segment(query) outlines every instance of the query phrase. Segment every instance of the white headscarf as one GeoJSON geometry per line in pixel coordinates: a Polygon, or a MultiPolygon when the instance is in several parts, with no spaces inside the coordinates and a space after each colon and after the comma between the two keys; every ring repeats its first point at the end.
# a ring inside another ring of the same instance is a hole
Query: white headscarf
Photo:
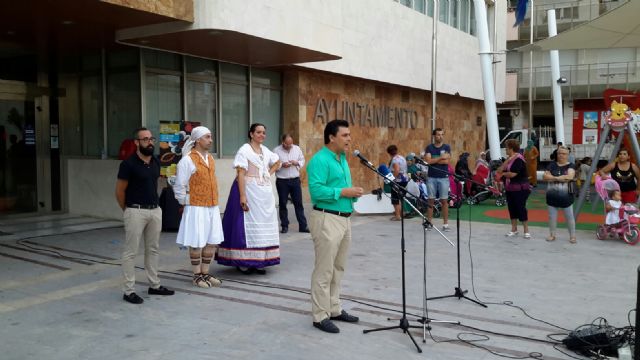
{"type": "Polygon", "coordinates": [[[185,143],[182,149],[182,156],[188,155],[194,146],[196,141],[207,134],[211,134],[211,131],[207,128],[203,126],[199,126],[194,128],[191,132],[191,134],[187,136],[185,143]]]}

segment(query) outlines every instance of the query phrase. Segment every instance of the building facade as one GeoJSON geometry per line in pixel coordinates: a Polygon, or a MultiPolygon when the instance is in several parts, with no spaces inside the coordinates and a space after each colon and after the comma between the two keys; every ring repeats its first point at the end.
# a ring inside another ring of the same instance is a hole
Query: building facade
{"type": "MultiPolygon", "coordinates": [[[[559,50],[560,74],[566,81],[562,86],[564,135],[567,143],[583,143],[593,129],[588,129],[585,124],[589,123],[591,118],[598,120],[606,109],[603,99],[603,90],[611,88],[633,91],[640,88],[640,48],[618,48],[614,49],[559,50]]],[[[505,84],[505,102],[499,106],[502,132],[505,133],[512,129],[528,128],[529,122],[529,90],[533,101],[532,126],[537,129],[542,126],[554,127],[554,115],[551,85],[559,79],[552,79],[549,52],[537,51],[530,56],[529,52],[508,51],[507,56],[507,74],[505,84]]],[[[624,4],[627,0],[575,0],[569,1],[535,0],[530,8],[523,24],[516,28],[511,26],[515,21],[514,9],[517,1],[510,1],[507,17],[507,47],[512,50],[530,43],[532,30],[534,42],[548,37],[547,11],[552,9],[555,13],[558,33],[574,28],[624,4]]]]}
{"type": "MultiPolygon", "coordinates": [[[[236,150],[245,142],[250,123],[259,122],[267,125],[267,147],[275,147],[282,132],[291,133],[308,158],[323,145],[322,130],[326,122],[340,117],[352,123],[353,145],[376,164],[389,162],[385,147],[396,143],[402,153],[420,152],[431,139],[431,87],[432,1],[350,0],[249,2],[236,0],[90,1],[70,1],[27,0],[16,6],[1,5],[0,40],[0,163],[0,214],[60,211],[112,218],[121,216],[113,197],[121,143],[139,126],[146,126],[158,137],[165,125],[194,121],[213,129],[222,206],[235,175],[231,165],[236,150]]],[[[439,1],[436,127],[444,127],[455,156],[462,151],[478,152],[485,149],[486,127],[475,24],[472,1],[439,1]]],[[[379,186],[376,178],[349,156],[355,182],[370,190],[379,186]]],[[[491,28],[505,28],[506,5],[489,8],[491,28]]],[[[504,61],[495,62],[496,84],[504,82],[504,61]]],[[[504,33],[492,31],[496,48],[504,47],[504,33]]],[[[504,97],[504,86],[498,85],[498,102],[504,97]]]]}

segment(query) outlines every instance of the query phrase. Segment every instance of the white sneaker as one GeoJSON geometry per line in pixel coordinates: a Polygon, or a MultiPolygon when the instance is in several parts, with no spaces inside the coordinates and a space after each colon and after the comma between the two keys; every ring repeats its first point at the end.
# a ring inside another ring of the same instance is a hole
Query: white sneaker
{"type": "Polygon", "coordinates": [[[526,239],[531,239],[531,234],[529,233],[524,233],[523,237],[526,239]]]}
{"type": "Polygon", "coordinates": [[[444,232],[448,232],[451,231],[451,230],[448,224],[444,224],[442,228],[443,233],[444,232]]]}
{"type": "Polygon", "coordinates": [[[518,231],[512,232],[514,231],[511,231],[505,234],[506,237],[513,237],[518,235],[518,231]]]}

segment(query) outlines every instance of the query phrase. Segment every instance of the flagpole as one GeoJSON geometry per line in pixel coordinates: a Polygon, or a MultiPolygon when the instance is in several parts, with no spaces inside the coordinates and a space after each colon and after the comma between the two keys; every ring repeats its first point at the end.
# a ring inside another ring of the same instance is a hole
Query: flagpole
{"type": "MultiPolygon", "coordinates": [[[[529,55],[530,64],[529,73],[528,104],[529,105],[528,128],[529,139],[532,140],[533,130],[533,78],[534,80],[533,73],[534,69],[533,64],[533,50],[529,50],[529,55]]],[[[530,8],[531,12],[530,21],[530,44],[533,44],[534,38],[535,11],[534,0],[530,0],[530,8]]]]}

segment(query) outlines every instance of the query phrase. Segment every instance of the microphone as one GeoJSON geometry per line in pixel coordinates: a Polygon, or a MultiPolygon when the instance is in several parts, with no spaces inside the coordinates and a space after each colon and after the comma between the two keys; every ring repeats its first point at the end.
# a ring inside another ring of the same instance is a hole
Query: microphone
{"type": "Polygon", "coordinates": [[[373,164],[366,159],[360,152],[359,150],[354,150],[353,155],[359,158],[361,162],[371,168],[375,168],[373,164]]]}
{"type": "Polygon", "coordinates": [[[385,164],[381,164],[378,168],[378,172],[379,172],[384,176],[385,180],[384,179],[385,184],[389,184],[390,182],[395,180],[395,178],[393,174],[390,170],[385,164]]]}

